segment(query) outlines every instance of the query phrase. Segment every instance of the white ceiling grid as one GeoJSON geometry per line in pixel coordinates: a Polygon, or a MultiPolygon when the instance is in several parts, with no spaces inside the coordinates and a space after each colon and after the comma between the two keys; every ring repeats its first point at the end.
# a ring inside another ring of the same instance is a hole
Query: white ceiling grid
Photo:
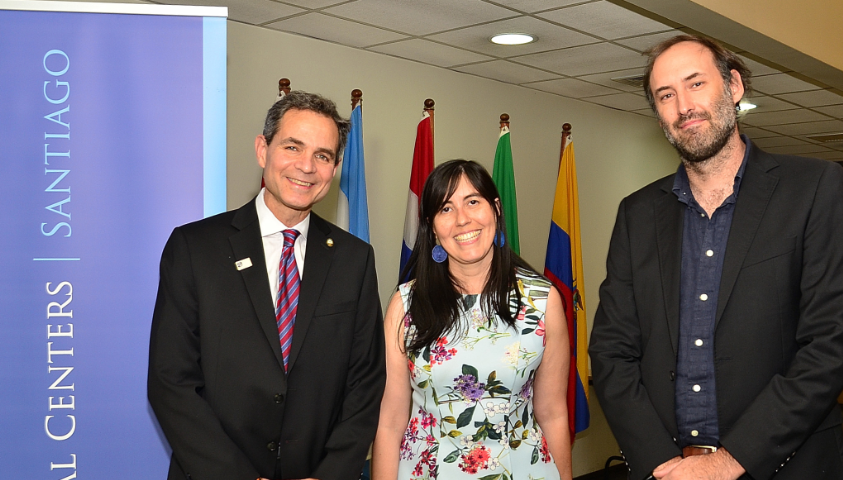
{"type": "MultiPolygon", "coordinates": [[[[646,116],[653,117],[640,89],[610,79],[641,74],[645,61],[641,52],[653,44],[679,33],[680,26],[665,24],[605,0],[210,0],[168,0],[160,3],[172,3],[228,6],[231,20],[265,27],[432,65],[646,116]],[[499,46],[488,42],[493,33],[533,33],[538,41],[523,46],[499,46]]],[[[779,153],[807,154],[832,160],[843,160],[843,142],[821,144],[806,137],[813,134],[843,132],[843,96],[742,55],[753,73],[754,101],[759,107],[742,117],[742,130],[767,150],[779,153]]]]}

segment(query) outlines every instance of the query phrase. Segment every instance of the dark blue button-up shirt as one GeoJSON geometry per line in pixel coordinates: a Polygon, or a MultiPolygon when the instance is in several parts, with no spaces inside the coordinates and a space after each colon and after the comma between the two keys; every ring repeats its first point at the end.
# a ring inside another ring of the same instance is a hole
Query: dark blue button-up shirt
{"type": "Polygon", "coordinates": [[[693,197],[684,164],[680,165],[675,177],[673,191],[681,202],[686,205],[684,220],[681,269],[679,346],[678,353],[675,392],[675,404],[680,446],[695,445],[718,446],[719,434],[714,364],[714,327],[724,255],[740,185],[751,145],[746,138],[742,137],[747,149],[741,165],[735,177],[733,192],[714,212],[710,218],[693,197]]]}

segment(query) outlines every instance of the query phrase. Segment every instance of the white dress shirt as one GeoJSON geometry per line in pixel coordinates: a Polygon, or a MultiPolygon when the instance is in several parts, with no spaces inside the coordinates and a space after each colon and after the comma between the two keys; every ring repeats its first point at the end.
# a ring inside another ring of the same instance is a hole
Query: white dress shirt
{"type": "Polygon", "coordinates": [[[292,228],[300,232],[294,244],[294,251],[299,277],[302,279],[309,226],[310,213],[299,224],[292,226],[287,226],[277,219],[265,203],[264,196],[266,191],[264,187],[256,197],[256,206],[265,257],[270,289],[274,307],[277,301],[279,278],[279,267],[284,241],[283,230],[292,228]]]}

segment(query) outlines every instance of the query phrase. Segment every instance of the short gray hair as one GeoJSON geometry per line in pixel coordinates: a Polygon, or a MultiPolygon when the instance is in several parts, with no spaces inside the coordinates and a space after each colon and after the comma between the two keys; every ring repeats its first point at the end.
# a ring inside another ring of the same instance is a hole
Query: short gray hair
{"type": "Polygon", "coordinates": [[[335,164],[339,162],[342,157],[351,125],[350,121],[345,119],[340,116],[333,101],[320,95],[301,91],[291,91],[278,101],[268,110],[263,131],[266,143],[270,144],[278,129],[279,123],[288,110],[310,111],[330,118],[336,125],[338,132],[338,141],[335,164]]]}

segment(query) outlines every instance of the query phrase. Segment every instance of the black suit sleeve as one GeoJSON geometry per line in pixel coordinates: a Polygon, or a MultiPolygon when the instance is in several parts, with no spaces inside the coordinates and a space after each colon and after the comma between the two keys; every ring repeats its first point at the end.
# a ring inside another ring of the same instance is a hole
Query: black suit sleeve
{"type": "Polygon", "coordinates": [[[380,406],[385,384],[385,361],[383,323],[373,252],[371,246],[367,246],[368,257],[358,296],[353,345],[348,368],[348,372],[340,417],[330,434],[325,445],[326,455],[313,473],[313,477],[322,480],[358,480],[370,445],[375,435],[380,406]]]}
{"type": "Polygon", "coordinates": [[[611,239],[607,261],[607,276],[600,288],[600,302],[594,320],[589,346],[595,390],[610,426],[628,462],[631,479],[643,479],[656,467],[671,458],[682,454],[654,407],[642,380],[641,363],[645,348],[645,339],[641,327],[633,286],[632,246],[629,235],[627,204],[625,200],[621,203],[611,239]]]}
{"type": "MultiPolygon", "coordinates": [[[[813,196],[803,207],[811,209],[803,232],[802,245],[801,279],[797,279],[800,292],[798,314],[795,335],[798,349],[786,370],[773,378],[738,419],[732,429],[720,441],[755,480],[770,479],[786,461],[823,422],[836,407],[835,399],[843,388],[843,170],[829,161],[816,182],[803,186],[807,196],[813,196]]],[[[839,424],[839,414],[834,411],[832,424],[839,424]]],[[[768,328],[775,329],[780,325],[770,324],[768,328]]]]}
{"type": "Polygon", "coordinates": [[[180,229],[175,229],[163,251],[160,267],[160,280],[152,324],[148,379],[148,395],[150,403],[169,442],[175,459],[187,477],[194,480],[213,479],[240,480],[254,480],[260,476],[246,456],[227,435],[213,411],[202,395],[205,383],[201,366],[198,303],[189,245],[180,229]]]}

